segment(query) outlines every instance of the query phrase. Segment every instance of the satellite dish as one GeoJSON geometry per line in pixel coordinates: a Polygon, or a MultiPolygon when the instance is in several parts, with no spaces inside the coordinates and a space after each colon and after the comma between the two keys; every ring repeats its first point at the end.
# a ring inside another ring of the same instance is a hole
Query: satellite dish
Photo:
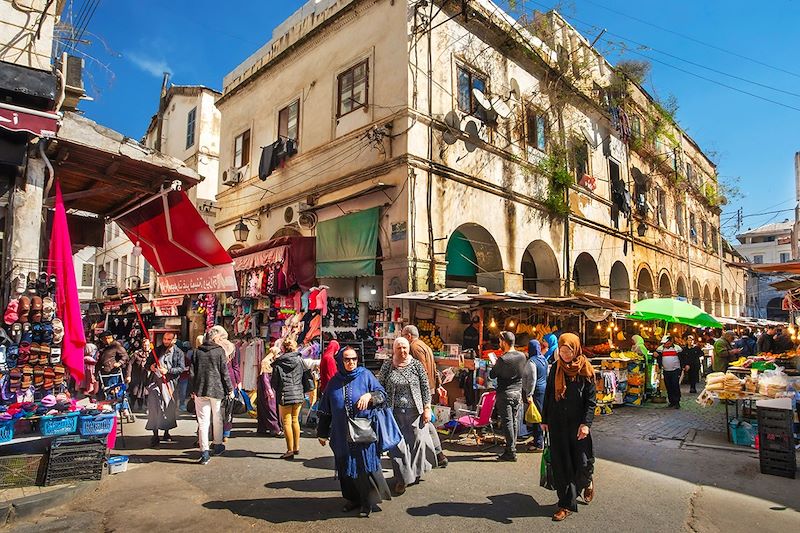
{"type": "Polygon", "coordinates": [[[594,132],[585,125],[583,125],[581,129],[584,136],[587,142],[591,145],[593,149],[596,149],[598,145],[594,132]]]}
{"type": "Polygon", "coordinates": [[[474,97],[478,103],[482,107],[487,110],[491,110],[492,106],[489,100],[483,92],[476,88],[473,88],[472,93],[474,97]]]}
{"type": "Polygon", "coordinates": [[[466,125],[464,129],[469,139],[464,141],[466,150],[471,153],[477,148],[477,142],[480,138],[479,137],[479,129],[477,124],[474,120],[469,120],[466,125]]]}
{"type": "Polygon", "coordinates": [[[512,113],[511,109],[505,101],[499,97],[494,97],[491,102],[492,109],[500,116],[505,119],[508,119],[512,113]]]}
{"type": "Polygon", "coordinates": [[[521,97],[521,90],[518,82],[515,78],[511,78],[510,83],[511,87],[510,92],[510,96],[514,101],[519,101],[521,97]]]}
{"type": "Polygon", "coordinates": [[[457,114],[452,110],[445,115],[444,120],[447,129],[443,134],[443,141],[448,145],[452,145],[456,143],[459,138],[457,132],[460,133],[460,121],[457,114]]]}

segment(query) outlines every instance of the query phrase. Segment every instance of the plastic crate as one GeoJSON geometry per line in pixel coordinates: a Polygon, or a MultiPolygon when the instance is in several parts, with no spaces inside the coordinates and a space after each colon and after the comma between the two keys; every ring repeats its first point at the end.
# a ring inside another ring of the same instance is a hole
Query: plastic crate
{"type": "Polygon", "coordinates": [[[764,450],[761,450],[760,459],[760,473],[795,479],[797,467],[794,454],[781,456],[781,454],[776,452],[771,452],[776,455],[769,455],[765,457],[764,450]]]}
{"type": "Polygon", "coordinates": [[[42,464],[43,455],[27,455],[4,456],[0,457],[0,489],[15,487],[35,486],[39,483],[42,464]]]}
{"type": "Polygon", "coordinates": [[[50,450],[45,477],[45,485],[49,485],[79,480],[97,480],[101,479],[106,457],[106,449],[104,444],[94,441],[88,442],[70,439],[55,443],[50,450]]]}
{"type": "Polygon", "coordinates": [[[112,430],[116,414],[112,413],[113,414],[105,414],[94,416],[80,416],[78,423],[79,433],[83,436],[101,436],[109,434],[112,430]]]}
{"type": "Polygon", "coordinates": [[[14,430],[15,420],[8,420],[0,422],[0,443],[8,442],[12,440],[14,436],[14,430]]]}
{"type": "Polygon", "coordinates": [[[129,456],[116,456],[110,457],[107,461],[109,474],[115,474],[127,471],[128,464],[129,460],[129,456]]]}
{"type": "Polygon", "coordinates": [[[782,433],[760,432],[759,435],[760,446],[764,449],[770,451],[785,452],[788,454],[794,454],[794,437],[790,434],[782,433]]]}
{"type": "Polygon", "coordinates": [[[43,436],[58,436],[76,433],[79,413],[71,413],[66,415],[46,416],[41,417],[39,426],[40,432],[43,436]]]}
{"type": "Polygon", "coordinates": [[[759,426],[766,430],[770,430],[774,429],[791,432],[793,420],[793,411],[788,409],[778,409],[762,407],[758,407],[758,418],[759,426]]]}

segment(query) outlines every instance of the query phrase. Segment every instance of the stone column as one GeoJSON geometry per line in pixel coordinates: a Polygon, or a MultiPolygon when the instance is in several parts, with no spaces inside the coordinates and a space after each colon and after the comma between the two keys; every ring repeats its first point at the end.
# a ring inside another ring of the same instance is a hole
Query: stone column
{"type": "Polygon", "coordinates": [[[43,193],[46,176],[46,167],[43,159],[30,157],[28,160],[24,176],[18,178],[11,194],[9,205],[11,220],[11,229],[9,253],[11,297],[16,296],[13,292],[14,281],[19,274],[27,275],[31,271],[39,272],[40,250],[40,238],[42,229],[43,193]]]}

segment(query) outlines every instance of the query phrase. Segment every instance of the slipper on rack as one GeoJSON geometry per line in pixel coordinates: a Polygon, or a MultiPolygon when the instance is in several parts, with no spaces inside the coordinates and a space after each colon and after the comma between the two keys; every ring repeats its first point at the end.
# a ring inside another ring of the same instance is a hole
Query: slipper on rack
{"type": "Polygon", "coordinates": [[[33,370],[33,382],[34,388],[41,388],[44,383],[44,368],[40,366],[35,366],[33,370]]]}
{"type": "Polygon", "coordinates": [[[31,343],[30,350],[28,360],[29,365],[38,365],[40,360],[40,345],[37,343],[31,343]]]}
{"type": "Polygon", "coordinates": [[[34,369],[29,365],[25,365],[22,370],[22,374],[21,387],[22,390],[26,390],[30,388],[32,384],[33,378],[33,373],[34,369]]]}
{"type": "Polygon", "coordinates": [[[19,318],[18,312],[19,308],[19,301],[16,299],[11,299],[8,304],[7,308],[4,314],[4,320],[5,324],[10,325],[16,323],[19,318]]]}
{"type": "Polygon", "coordinates": [[[29,314],[31,306],[31,302],[30,297],[24,295],[19,297],[18,302],[19,302],[18,309],[18,321],[23,324],[29,322],[29,314]]]}
{"type": "Polygon", "coordinates": [[[17,366],[18,357],[19,353],[19,347],[15,344],[11,344],[6,350],[6,363],[9,369],[14,368],[17,366]]]}
{"type": "Polygon", "coordinates": [[[44,272],[40,272],[37,282],[36,288],[38,296],[43,297],[47,296],[48,292],[49,277],[47,272],[42,271],[44,272]]]}
{"type": "Polygon", "coordinates": [[[53,336],[53,340],[52,344],[61,344],[64,336],[64,325],[61,319],[55,318],[52,322],[53,336]]]}
{"type": "Polygon", "coordinates": [[[43,320],[49,322],[54,318],[55,314],[55,304],[53,298],[46,296],[42,299],[43,303],[43,320]]]}
{"type": "Polygon", "coordinates": [[[22,377],[22,371],[18,368],[14,368],[9,371],[8,378],[9,376],[8,384],[8,388],[10,392],[15,393],[19,391],[20,389],[22,377]]]}
{"type": "Polygon", "coordinates": [[[48,291],[50,296],[54,299],[55,299],[56,288],[57,282],[57,278],[56,274],[51,274],[49,278],[48,287],[48,291]]]}
{"type": "Polygon", "coordinates": [[[54,383],[55,387],[61,386],[64,382],[65,371],[65,367],[57,363],[53,368],[54,372],[54,383]]]}
{"type": "Polygon", "coordinates": [[[27,276],[26,293],[30,296],[36,295],[37,273],[35,272],[29,272],[27,276]]]}
{"type": "Polygon", "coordinates": [[[24,294],[27,284],[27,279],[25,273],[19,273],[13,282],[13,294],[17,296],[24,294]]]}
{"type": "Polygon", "coordinates": [[[23,328],[23,325],[17,322],[17,323],[12,324],[11,329],[11,337],[13,342],[17,344],[21,341],[23,328]]]}
{"type": "Polygon", "coordinates": [[[61,363],[61,357],[62,351],[61,347],[55,346],[50,346],[49,364],[53,365],[61,363]]]}
{"type": "Polygon", "coordinates": [[[55,372],[53,368],[48,366],[44,368],[44,374],[43,372],[44,380],[44,389],[49,390],[53,389],[54,385],[55,376],[55,372]]]}

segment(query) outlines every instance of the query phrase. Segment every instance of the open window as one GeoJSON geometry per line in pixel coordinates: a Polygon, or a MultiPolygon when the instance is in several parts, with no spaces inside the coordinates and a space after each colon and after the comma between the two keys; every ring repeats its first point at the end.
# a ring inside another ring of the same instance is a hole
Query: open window
{"type": "Polygon", "coordinates": [[[487,90],[487,82],[485,77],[464,66],[460,65],[457,68],[457,92],[458,106],[459,110],[467,114],[472,115],[486,123],[486,110],[480,105],[475,97],[473,90],[477,89],[486,94],[487,90]]]}
{"type": "Polygon", "coordinates": [[[250,160],[250,131],[249,129],[236,137],[234,141],[234,168],[240,168],[248,164],[250,160]]]}
{"type": "Polygon", "coordinates": [[[338,86],[337,119],[359,109],[367,110],[369,86],[368,80],[369,72],[369,60],[362,61],[338,75],[338,86]]]}
{"type": "Polygon", "coordinates": [[[300,99],[293,102],[279,111],[278,116],[278,135],[285,140],[291,140],[297,145],[299,139],[300,99]]]}

